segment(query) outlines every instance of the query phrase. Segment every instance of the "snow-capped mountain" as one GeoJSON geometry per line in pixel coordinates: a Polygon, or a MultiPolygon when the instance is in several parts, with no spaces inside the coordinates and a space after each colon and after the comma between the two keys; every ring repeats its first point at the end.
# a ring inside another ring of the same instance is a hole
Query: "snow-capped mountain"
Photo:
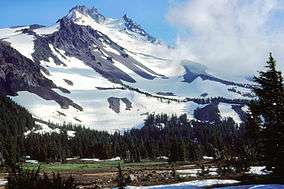
{"type": "Polygon", "coordinates": [[[149,113],[159,113],[178,114],[187,113],[191,119],[198,119],[204,121],[213,121],[227,117],[233,117],[238,123],[244,119],[245,103],[251,97],[249,85],[223,79],[215,76],[203,65],[187,60],[177,62],[171,59],[169,55],[173,50],[148,33],[139,25],[125,15],[121,18],[115,19],[105,17],[95,8],[89,9],[84,6],[76,6],[70,10],[68,14],[51,26],[34,25],[19,27],[0,29],[0,94],[9,96],[32,113],[34,117],[44,121],[51,121],[55,123],[69,122],[75,124],[81,124],[97,129],[107,130],[132,128],[140,125],[149,113]]]}

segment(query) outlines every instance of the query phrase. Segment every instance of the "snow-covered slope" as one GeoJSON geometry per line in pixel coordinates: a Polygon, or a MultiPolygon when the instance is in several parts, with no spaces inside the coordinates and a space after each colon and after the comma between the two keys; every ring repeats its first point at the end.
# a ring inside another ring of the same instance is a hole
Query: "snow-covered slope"
{"type": "Polygon", "coordinates": [[[202,108],[202,112],[212,108],[218,112],[218,120],[231,116],[239,123],[241,119],[239,115],[242,110],[250,92],[249,85],[242,84],[216,77],[204,66],[187,60],[176,62],[170,58],[172,49],[149,34],[139,25],[125,15],[119,19],[106,18],[94,8],[90,9],[83,6],[75,6],[68,14],[53,25],[46,27],[37,25],[14,28],[0,29],[0,79],[0,87],[5,95],[11,95],[14,100],[29,110],[35,117],[44,121],[51,121],[57,123],[69,123],[85,125],[97,129],[112,131],[118,129],[126,129],[139,126],[149,113],[188,114],[191,119],[201,118],[205,116],[194,117],[195,110],[202,108]],[[20,63],[24,60],[33,67],[27,71],[27,67],[22,68],[20,63]],[[19,69],[26,71],[20,76],[15,74],[19,69]],[[7,43],[11,49],[7,52],[7,43]],[[16,55],[15,50],[21,53],[16,55]]]}

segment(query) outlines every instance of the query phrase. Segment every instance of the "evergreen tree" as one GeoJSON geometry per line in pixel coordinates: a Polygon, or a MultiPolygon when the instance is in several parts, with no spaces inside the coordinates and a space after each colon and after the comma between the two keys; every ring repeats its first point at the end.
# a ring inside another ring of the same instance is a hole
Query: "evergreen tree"
{"type": "Polygon", "coordinates": [[[124,189],[126,185],[126,180],[123,174],[122,168],[120,163],[119,162],[117,169],[118,169],[116,181],[117,181],[117,187],[120,189],[124,189]]]}
{"type": "Polygon", "coordinates": [[[6,165],[10,170],[8,171],[14,172],[15,172],[15,171],[17,167],[17,156],[16,141],[14,137],[10,137],[6,139],[6,142],[4,147],[5,149],[4,154],[4,158],[6,161],[6,165]]]}
{"type": "Polygon", "coordinates": [[[254,78],[255,82],[258,84],[253,90],[257,97],[257,98],[254,102],[250,104],[250,108],[252,115],[258,117],[254,119],[261,119],[261,124],[258,124],[260,128],[252,128],[256,131],[260,129],[261,138],[260,138],[263,151],[262,150],[263,159],[266,164],[267,168],[271,169],[274,168],[274,173],[283,175],[284,167],[284,131],[283,133],[284,125],[284,95],[283,80],[282,76],[280,72],[276,70],[276,62],[270,53],[269,59],[266,66],[267,70],[259,72],[259,76],[254,78]]]}
{"type": "Polygon", "coordinates": [[[170,151],[169,162],[172,163],[179,161],[179,154],[178,145],[176,139],[174,140],[173,141],[171,145],[170,151]]]}

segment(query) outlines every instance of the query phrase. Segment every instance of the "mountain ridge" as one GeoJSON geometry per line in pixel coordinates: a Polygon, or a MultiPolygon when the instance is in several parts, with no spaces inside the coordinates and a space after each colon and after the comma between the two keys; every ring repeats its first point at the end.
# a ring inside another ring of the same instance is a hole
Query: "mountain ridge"
{"type": "MultiPolygon", "coordinates": [[[[242,114],[240,107],[236,112],[233,108],[234,103],[245,105],[249,98],[241,95],[249,92],[249,85],[228,81],[207,73],[205,66],[188,61],[184,61],[177,63],[168,56],[172,50],[146,32],[143,28],[128,17],[124,17],[131,25],[122,27],[120,20],[105,17],[95,8],[88,9],[84,6],[76,6],[70,10],[68,14],[59,20],[53,26],[44,27],[37,25],[27,27],[0,29],[0,43],[10,43],[9,48],[15,49],[19,54],[13,58],[24,56],[29,65],[37,65],[37,70],[30,71],[26,75],[33,76],[39,74],[41,79],[51,82],[48,87],[38,84],[37,90],[31,90],[31,86],[27,85],[21,88],[13,90],[14,94],[7,93],[7,95],[19,94],[12,99],[31,111],[34,116],[44,121],[51,121],[57,123],[69,122],[109,130],[135,127],[141,123],[148,113],[161,113],[178,114],[187,113],[193,119],[197,119],[203,116],[195,117],[195,110],[204,108],[211,103],[211,99],[218,101],[217,108],[227,108],[238,123],[241,118],[237,115],[242,114]],[[46,112],[42,113],[39,107],[46,107],[46,112]],[[229,90],[233,85],[238,93],[233,93],[233,90],[229,90]],[[161,48],[167,53],[158,53],[161,48]],[[219,107],[219,103],[225,103],[225,105],[219,107]],[[40,98],[32,95],[37,94],[40,98]],[[206,92],[207,96],[202,97],[206,92]]],[[[0,73],[1,87],[17,85],[23,86],[25,80],[3,82],[6,74],[1,68],[0,73]]],[[[221,114],[225,111],[220,111],[220,119],[224,118],[221,114]]],[[[15,68],[12,75],[20,69],[15,68]]],[[[211,121],[205,119],[200,121],[211,121]]]]}

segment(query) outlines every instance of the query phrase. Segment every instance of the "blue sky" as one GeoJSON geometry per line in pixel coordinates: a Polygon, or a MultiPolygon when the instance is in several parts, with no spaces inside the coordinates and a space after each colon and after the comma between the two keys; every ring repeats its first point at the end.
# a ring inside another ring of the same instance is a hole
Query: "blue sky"
{"type": "Polygon", "coordinates": [[[183,1],[184,0],[0,0],[0,28],[18,25],[38,24],[49,25],[54,23],[68,12],[73,6],[78,5],[94,6],[100,10],[105,16],[116,18],[120,17],[125,13],[126,13],[153,35],[169,43],[174,43],[176,36],[176,31],[166,20],[165,15],[167,14],[170,4],[183,1]]]}

